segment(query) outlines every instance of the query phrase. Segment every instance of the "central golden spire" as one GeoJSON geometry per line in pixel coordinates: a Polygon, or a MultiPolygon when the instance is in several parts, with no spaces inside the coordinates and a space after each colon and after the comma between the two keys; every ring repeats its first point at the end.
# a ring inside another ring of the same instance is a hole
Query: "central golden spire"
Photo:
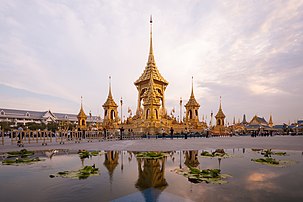
{"type": "Polygon", "coordinates": [[[152,37],[152,16],[150,16],[150,48],[148,62],[147,64],[149,65],[150,64],[154,64],[155,66],[155,62],[153,52],[152,37]]]}
{"type": "Polygon", "coordinates": [[[166,86],[168,85],[168,82],[163,78],[158,69],[156,65],[153,52],[152,37],[152,15],[150,18],[150,46],[148,59],[147,64],[144,71],[137,81],[136,80],[134,84],[137,86],[140,85],[142,83],[148,83],[150,79],[151,74],[151,70],[153,73],[153,77],[154,81],[160,82],[166,86]]]}

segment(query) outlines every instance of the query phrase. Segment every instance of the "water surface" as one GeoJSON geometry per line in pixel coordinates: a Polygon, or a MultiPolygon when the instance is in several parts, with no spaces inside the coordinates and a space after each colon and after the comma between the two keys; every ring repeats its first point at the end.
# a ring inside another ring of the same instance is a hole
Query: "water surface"
{"type": "Polygon", "coordinates": [[[261,154],[246,148],[227,149],[224,151],[233,156],[232,158],[205,158],[200,155],[203,150],[187,151],[169,151],[166,158],[154,160],[137,159],[134,152],[120,151],[106,151],[101,155],[82,160],[76,152],[61,151],[50,159],[41,153],[45,160],[34,164],[17,166],[13,165],[0,165],[0,191],[1,201],[109,201],[151,201],[155,200],[162,201],[258,201],[303,201],[303,163],[302,152],[294,151],[287,151],[287,156],[272,156],[281,160],[285,159],[297,162],[287,167],[273,167],[252,162],[251,158],[261,158],[261,154]],[[189,166],[204,169],[220,168],[222,173],[229,174],[233,177],[227,179],[228,183],[224,185],[200,183],[196,184],[192,183],[185,177],[174,172],[175,168],[183,168],[189,166]],[[63,178],[59,177],[52,178],[48,175],[67,170],[78,170],[84,166],[94,164],[100,169],[100,176],[93,176],[83,180],[63,178]]]}

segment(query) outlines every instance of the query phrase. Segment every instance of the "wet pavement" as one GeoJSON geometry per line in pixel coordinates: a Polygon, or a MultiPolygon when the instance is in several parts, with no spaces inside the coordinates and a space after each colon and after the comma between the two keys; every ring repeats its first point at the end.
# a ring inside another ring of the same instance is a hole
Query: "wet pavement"
{"type": "MultiPolygon", "coordinates": [[[[59,144],[54,141],[51,143],[48,142],[46,146],[42,146],[41,143],[30,143],[32,144],[25,143],[24,148],[28,150],[37,150],[60,149],[64,149],[77,150],[81,149],[92,150],[106,150],[129,151],[162,151],[185,150],[193,150],[221,148],[225,149],[232,148],[265,148],[289,150],[303,151],[303,136],[284,136],[262,137],[253,138],[249,136],[241,137],[237,136],[231,137],[223,137],[201,138],[177,139],[147,139],[125,140],[99,141],[95,140],[92,142],[88,142],[83,139],[81,143],[67,142],[64,144],[59,144]]],[[[9,139],[6,138],[5,145],[0,145],[0,152],[4,152],[17,150],[21,149],[15,143],[11,144],[9,139]]]]}

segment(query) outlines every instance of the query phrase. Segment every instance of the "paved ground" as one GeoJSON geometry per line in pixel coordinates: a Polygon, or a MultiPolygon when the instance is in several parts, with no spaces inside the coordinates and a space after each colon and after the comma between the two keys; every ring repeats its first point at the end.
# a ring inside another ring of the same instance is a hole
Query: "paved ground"
{"type": "MultiPolygon", "coordinates": [[[[266,148],[303,151],[303,136],[285,136],[263,137],[251,138],[253,137],[224,137],[202,138],[178,139],[170,140],[172,139],[148,139],[130,140],[114,141],[92,142],[70,143],[66,143],[63,145],[56,143],[50,143],[46,146],[43,146],[39,143],[25,144],[25,149],[30,150],[64,149],[77,150],[81,149],[92,150],[116,150],[139,151],[159,151],[182,150],[192,150],[211,149],[222,148],[226,149],[237,148],[266,148]]],[[[22,149],[15,144],[13,145],[7,140],[5,145],[0,145],[0,153],[22,149]]]]}

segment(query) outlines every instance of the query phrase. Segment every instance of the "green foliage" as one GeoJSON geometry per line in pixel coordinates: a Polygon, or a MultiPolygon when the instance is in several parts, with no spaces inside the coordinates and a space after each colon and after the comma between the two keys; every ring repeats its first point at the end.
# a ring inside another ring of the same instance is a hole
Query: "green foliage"
{"type": "Polygon", "coordinates": [[[52,122],[48,123],[46,127],[47,129],[48,130],[54,132],[58,129],[59,125],[59,124],[55,122],[52,122]]]}
{"type": "Polygon", "coordinates": [[[252,159],[251,159],[252,161],[264,164],[274,165],[278,165],[279,163],[279,161],[275,160],[277,159],[267,157],[267,158],[252,159]]]}
{"type": "Polygon", "coordinates": [[[69,122],[66,124],[65,123],[65,127],[69,130],[73,130],[77,128],[77,124],[69,122]]]}
{"type": "Polygon", "coordinates": [[[23,164],[30,163],[41,161],[42,160],[38,158],[40,157],[29,157],[35,154],[36,153],[32,151],[28,151],[25,149],[23,149],[19,151],[15,151],[7,152],[7,158],[2,161],[2,164],[7,165],[12,165],[25,163],[23,164]]]}
{"type": "Polygon", "coordinates": [[[215,157],[212,155],[213,154],[206,151],[204,151],[200,154],[203,156],[210,157],[215,157]]]}
{"type": "Polygon", "coordinates": [[[208,169],[204,170],[201,170],[201,174],[202,174],[204,178],[216,178],[220,177],[220,174],[221,170],[219,169],[208,169]]]}
{"type": "Polygon", "coordinates": [[[25,149],[21,149],[23,150],[17,151],[7,152],[8,156],[8,158],[12,157],[16,157],[21,156],[19,157],[23,158],[30,156],[35,154],[34,153],[33,151],[28,151],[25,149]]]}
{"type": "Polygon", "coordinates": [[[223,149],[216,149],[215,151],[211,153],[207,151],[203,151],[201,154],[201,156],[206,157],[223,157],[221,158],[225,157],[229,157],[230,156],[226,153],[225,152],[223,149]]]}
{"type": "Polygon", "coordinates": [[[26,128],[27,126],[29,130],[45,130],[46,128],[46,124],[42,123],[29,122],[25,124],[26,128]]]}
{"type": "Polygon", "coordinates": [[[286,152],[274,152],[274,155],[283,156],[287,155],[286,154],[286,152]]]}
{"type": "Polygon", "coordinates": [[[2,164],[7,165],[17,164],[24,163],[31,163],[41,161],[39,158],[40,157],[37,157],[33,158],[17,158],[13,160],[9,159],[6,159],[2,161],[2,164]]]}
{"type": "Polygon", "coordinates": [[[69,171],[61,171],[57,173],[60,175],[67,175],[69,171]]]}
{"type": "Polygon", "coordinates": [[[10,122],[4,121],[5,122],[0,122],[1,130],[4,130],[2,131],[7,132],[11,130],[11,129],[10,125],[14,123],[10,122]]]}
{"type": "Polygon", "coordinates": [[[90,152],[86,150],[79,150],[78,152],[79,156],[81,159],[88,158],[92,156],[96,156],[102,153],[99,152],[101,151],[92,151],[90,152]]]}
{"type": "Polygon", "coordinates": [[[191,174],[195,174],[199,175],[201,172],[201,170],[197,168],[191,167],[189,167],[190,171],[191,174]]]}
{"type": "Polygon", "coordinates": [[[189,172],[190,174],[199,175],[203,178],[218,178],[220,175],[221,170],[219,169],[211,169],[201,170],[197,168],[189,167],[190,171],[189,172]]]}
{"type": "Polygon", "coordinates": [[[159,152],[138,152],[140,153],[136,154],[137,158],[144,158],[157,159],[165,157],[165,153],[159,152]]]}
{"type": "Polygon", "coordinates": [[[81,169],[77,171],[62,171],[58,172],[56,175],[50,175],[51,178],[58,176],[66,178],[79,179],[79,180],[84,179],[86,179],[91,176],[95,176],[100,174],[98,168],[95,168],[95,165],[91,166],[86,166],[81,169]]]}
{"type": "Polygon", "coordinates": [[[286,152],[274,152],[270,149],[263,149],[261,152],[261,154],[265,157],[271,157],[271,155],[285,156],[286,154],[286,152]]]}
{"type": "Polygon", "coordinates": [[[84,168],[79,170],[79,179],[85,179],[89,177],[91,175],[98,174],[98,168],[97,168],[90,166],[85,166],[84,168]]]}
{"type": "Polygon", "coordinates": [[[177,168],[176,172],[179,174],[181,174],[186,177],[187,177],[190,182],[195,183],[199,183],[203,182],[215,184],[223,184],[227,183],[227,181],[223,180],[230,176],[225,174],[221,174],[221,170],[219,169],[209,169],[201,170],[197,168],[191,167],[189,167],[189,171],[179,170],[177,168]]]}
{"type": "Polygon", "coordinates": [[[82,150],[78,152],[79,156],[81,159],[88,158],[90,157],[90,153],[86,150],[82,150]]]}
{"type": "Polygon", "coordinates": [[[254,151],[259,152],[257,151],[262,151],[264,149],[259,149],[253,148],[250,150],[254,151]]]}
{"type": "Polygon", "coordinates": [[[261,151],[261,154],[265,157],[272,157],[270,156],[274,153],[270,150],[272,149],[265,149],[261,151]]]}
{"type": "Polygon", "coordinates": [[[98,156],[100,153],[100,151],[92,151],[89,153],[93,156],[98,156]]]}

